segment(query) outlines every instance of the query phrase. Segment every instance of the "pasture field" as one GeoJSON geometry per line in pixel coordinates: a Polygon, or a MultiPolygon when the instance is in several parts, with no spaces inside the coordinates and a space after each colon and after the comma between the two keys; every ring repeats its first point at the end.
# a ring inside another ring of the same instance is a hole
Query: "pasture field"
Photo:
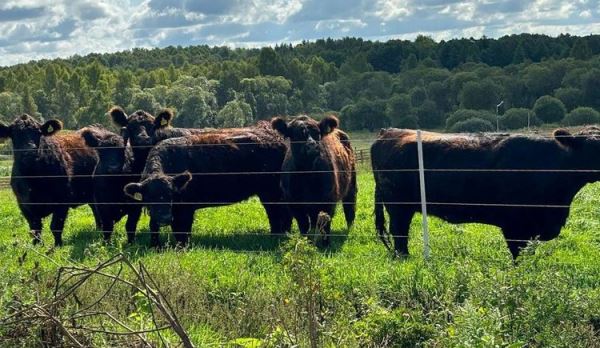
{"type": "MultiPolygon", "coordinates": [[[[358,212],[355,225],[347,236],[341,208],[334,219],[332,246],[327,249],[315,249],[300,237],[269,236],[267,218],[256,199],[231,206],[201,210],[197,213],[190,247],[186,250],[148,248],[148,219],[145,215],[139,225],[138,240],[134,245],[126,245],[123,221],[118,224],[111,244],[105,244],[100,233],[95,231],[93,218],[88,206],[72,210],[68,220],[62,249],[51,249],[52,237],[46,228],[43,234],[45,245],[32,247],[25,221],[19,212],[10,188],[0,190],[0,317],[5,318],[21,306],[49,299],[52,295],[59,265],[76,265],[94,266],[122,252],[135,264],[142,262],[174,308],[181,323],[196,346],[231,347],[308,347],[312,338],[321,347],[600,347],[600,183],[586,186],[576,197],[567,225],[556,240],[544,243],[532,243],[514,265],[498,228],[485,225],[452,225],[430,218],[431,260],[423,261],[420,216],[414,219],[411,227],[409,248],[412,255],[402,260],[392,258],[376,237],[373,224],[373,177],[367,168],[360,168],[358,212]]],[[[151,308],[135,293],[117,284],[97,305],[99,311],[108,311],[131,328],[141,330],[152,325],[151,308]]],[[[35,325],[5,323],[0,326],[0,347],[39,346],[48,330],[35,325]]],[[[62,305],[61,312],[67,312],[92,303],[112,285],[106,278],[93,277],[62,305]]],[[[100,334],[74,330],[79,340],[93,346],[142,346],[138,337],[100,334]]],[[[160,338],[156,333],[142,334],[149,343],[178,346],[178,337],[167,329],[160,338]]],[[[90,316],[83,322],[88,326],[117,331],[104,316],[90,316]]],[[[170,238],[166,228],[160,237],[167,243],[170,238]]]]}

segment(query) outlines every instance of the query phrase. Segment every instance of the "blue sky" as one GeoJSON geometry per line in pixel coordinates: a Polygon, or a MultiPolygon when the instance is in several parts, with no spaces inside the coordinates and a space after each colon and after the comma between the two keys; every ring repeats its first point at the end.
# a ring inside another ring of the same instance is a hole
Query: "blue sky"
{"type": "Polygon", "coordinates": [[[476,0],[470,1],[450,0],[180,0],[4,0],[0,4],[0,65],[10,65],[35,59],[61,57],[94,52],[111,52],[137,47],[163,47],[171,45],[193,45],[197,44],[226,45],[233,47],[254,47],[328,37],[356,36],[376,40],[386,40],[392,38],[413,39],[419,34],[429,35],[437,40],[459,37],[497,37],[507,34],[527,32],[554,35],[565,33],[583,35],[600,33],[600,0],[542,0],[530,1],[508,0],[476,0]]]}

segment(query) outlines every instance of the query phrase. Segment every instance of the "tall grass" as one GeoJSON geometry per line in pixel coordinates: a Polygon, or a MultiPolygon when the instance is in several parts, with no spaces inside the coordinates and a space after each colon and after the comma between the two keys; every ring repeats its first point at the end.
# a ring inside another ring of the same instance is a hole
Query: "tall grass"
{"type": "MultiPolygon", "coordinates": [[[[333,220],[334,237],[330,249],[316,249],[299,237],[274,237],[269,235],[267,218],[258,201],[254,199],[237,205],[201,210],[196,215],[191,246],[186,250],[165,249],[159,251],[148,248],[148,220],[145,216],[140,223],[139,237],[135,245],[127,245],[123,223],[119,224],[111,244],[103,244],[101,234],[95,231],[93,218],[88,206],[72,210],[66,227],[64,248],[51,249],[52,237],[46,230],[43,234],[45,246],[31,247],[26,224],[9,189],[0,191],[0,298],[0,317],[7,315],[16,302],[29,303],[50,296],[58,265],[73,262],[92,266],[120,252],[146,265],[171,303],[196,345],[265,346],[310,346],[313,341],[324,347],[589,347],[600,346],[600,184],[587,185],[577,196],[568,221],[559,238],[545,243],[532,243],[514,266],[499,229],[485,225],[452,225],[435,218],[431,220],[431,260],[423,261],[419,216],[411,224],[409,248],[412,256],[401,260],[393,259],[376,238],[372,218],[373,178],[365,168],[359,174],[359,199],[356,223],[347,237],[341,209],[333,220]]],[[[147,318],[135,294],[116,288],[100,305],[132,325],[142,326],[147,318]]],[[[42,340],[38,328],[0,328],[0,346],[39,346],[42,340]]],[[[109,283],[98,279],[90,281],[77,295],[80,302],[92,301],[109,283]]],[[[129,344],[112,337],[97,335],[91,343],[97,347],[129,344]]],[[[166,244],[172,239],[166,228],[160,236],[166,244]]],[[[167,334],[166,339],[176,343],[176,336],[167,334]]]]}

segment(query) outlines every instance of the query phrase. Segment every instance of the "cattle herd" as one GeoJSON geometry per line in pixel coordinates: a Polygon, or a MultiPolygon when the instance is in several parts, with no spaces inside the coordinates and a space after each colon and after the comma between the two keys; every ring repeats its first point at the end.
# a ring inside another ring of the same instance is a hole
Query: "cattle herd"
{"type": "MultiPolygon", "coordinates": [[[[289,120],[279,117],[244,128],[214,129],[188,129],[171,127],[173,113],[166,109],[156,116],[139,110],[129,116],[118,106],[108,111],[113,122],[120,130],[119,135],[99,125],[85,127],[75,132],[61,132],[62,124],[54,119],[41,124],[29,115],[18,116],[10,125],[0,124],[0,139],[11,138],[14,157],[11,185],[20,209],[28,223],[35,244],[40,241],[43,218],[51,215],[50,228],[57,246],[62,245],[62,231],[70,208],[86,204],[90,205],[98,228],[109,241],[116,222],[127,216],[126,227],[128,243],[133,243],[142,207],[146,207],[150,217],[151,244],[157,247],[159,227],[169,224],[176,241],[183,245],[188,242],[196,209],[233,204],[257,195],[264,208],[273,234],[289,232],[294,218],[302,234],[312,231],[324,232],[324,243],[328,244],[332,218],[337,204],[341,201],[348,228],[354,223],[357,195],[357,173],[354,152],[347,134],[338,128],[338,119],[332,115],[318,121],[306,116],[297,116],[289,120]]],[[[513,135],[456,135],[422,132],[427,203],[429,213],[453,223],[480,222],[500,227],[515,258],[528,239],[548,240],[556,237],[565,223],[573,197],[585,184],[600,180],[600,128],[587,127],[574,135],[563,129],[556,130],[552,137],[513,135]]],[[[384,128],[371,146],[371,158],[375,184],[374,210],[376,230],[384,243],[398,254],[408,254],[408,231],[413,215],[419,211],[420,198],[416,131],[384,128]],[[386,229],[384,209],[389,215],[389,233],[386,229]]]]}

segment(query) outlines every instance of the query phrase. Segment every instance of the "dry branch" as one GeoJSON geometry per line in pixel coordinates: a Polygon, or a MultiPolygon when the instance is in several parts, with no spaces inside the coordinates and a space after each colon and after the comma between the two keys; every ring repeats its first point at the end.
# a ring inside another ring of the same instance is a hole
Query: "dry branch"
{"type": "Polygon", "coordinates": [[[0,325],[7,327],[30,327],[34,325],[51,325],[50,331],[54,333],[53,342],[60,342],[65,338],[72,346],[85,347],[80,341],[81,337],[91,342],[92,335],[123,336],[133,336],[140,340],[145,346],[152,347],[146,336],[151,333],[156,333],[164,346],[169,346],[160,332],[169,329],[176,333],[180,339],[183,347],[189,348],[193,346],[185,330],[181,325],[173,309],[144,265],[140,262],[137,268],[123,254],[119,254],[92,268],[73,264],[60,267],[56,274],[53,294],[51,298],[39,301],[30,305],[17,304],[15,312],[4,318],[0,319],[0,325]],[[149,302],[149,307],[152,318],[153,327],[138,329],[133,329],[111,313],[95,309],[108,297],[118,283],[126,286],[145,297],[149,302]],[[110,280],[108,287],[94,300],[88,304],[83,304],[77,296],[77,291],[95,276],[110,280]],[[82,321],[100,317],[107,319],[121,330],[113,330],[105,328],[103,323],[100,327],[85,326],[82,321]],[[76,302],[80,308],[74,311],[69,311],[64,305],[70,301],[76,302]],[[134,281],[125,279],[123,275],[125,267],[133,274],[134,281]],[[107,268],[118,265],[118,270],[114,275],[107,268]],[[62,333],[62,338],[58,336],[58,332],[62,333]]]}

